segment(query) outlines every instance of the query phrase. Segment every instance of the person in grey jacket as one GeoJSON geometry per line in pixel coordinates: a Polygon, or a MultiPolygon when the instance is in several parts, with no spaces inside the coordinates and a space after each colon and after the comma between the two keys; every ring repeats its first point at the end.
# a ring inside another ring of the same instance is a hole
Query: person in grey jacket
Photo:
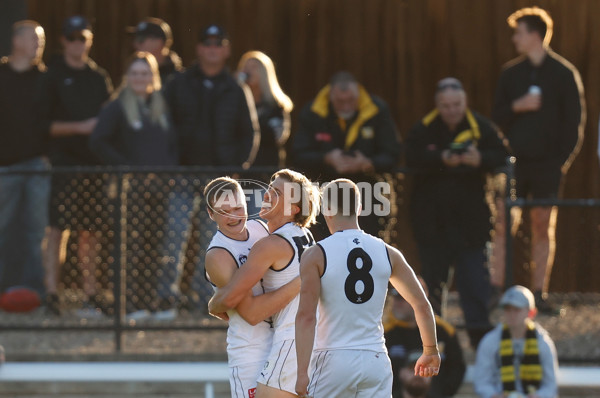
{"type": "Polygon", "coordinates": [[[533,398],[553,398],[558,396],[557,379],[558,362],[554,343],[545,330],[533,320],[537,312],[533,293],[528,289],[520,285],[516,285],[507,290],[501,299],[500,304],[503,308],[504,322],[485,335],[481,341],[477,350],[476,361],[474,367],[474,390],[482,398],[522,397],[533,398]]]}

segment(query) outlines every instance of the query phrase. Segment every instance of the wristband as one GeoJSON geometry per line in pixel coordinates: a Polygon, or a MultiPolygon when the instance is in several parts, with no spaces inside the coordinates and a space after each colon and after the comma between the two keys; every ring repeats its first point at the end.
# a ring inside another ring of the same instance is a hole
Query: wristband
{"type": "Polygon", "coordinates": [[[437,344],[435,345],[429,345],[431,346],[424,345],[423,348],[423,355],[436,355],[439,353],[437,344]]]}

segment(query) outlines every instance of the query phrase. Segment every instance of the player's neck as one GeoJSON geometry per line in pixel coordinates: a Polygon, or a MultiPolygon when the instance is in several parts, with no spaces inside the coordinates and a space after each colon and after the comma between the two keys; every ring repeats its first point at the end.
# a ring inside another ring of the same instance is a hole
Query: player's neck
{"type": "Polygon", "coordinates": [[[340,217],[336,217],[331,221],[332,225],[332,232],[337,232],[347,230],[359,230],[360,228],[357,220],[355,217],[351,218],[340,217]]]}
{"type": "Polygon", "coordinates": [[[283,218],[279,218],[275,219],[267,220],[267,226],[269,230],[269,233],[272,233],[283,226],[284,225],[290,222],[293,222],[293,219],[289,219],[289,217],[285,217],[283,218]]]}

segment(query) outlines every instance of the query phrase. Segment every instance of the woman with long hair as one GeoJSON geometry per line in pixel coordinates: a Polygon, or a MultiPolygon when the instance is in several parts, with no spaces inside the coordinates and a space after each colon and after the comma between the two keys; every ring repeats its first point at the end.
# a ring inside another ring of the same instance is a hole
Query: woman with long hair
{"type": "Polygon", "coordinates": [[[284,145],[289,137],[291,126],[290,114],[293,108],[293,102],[282,90],[278,81],[273,61],[265,54],[259,51],[249,51],[242,55],[238,65],[237,75],[239,81],[247,84],[252,92],[261,133],[260,147],[253,165],[258,166],[283,166],[285,162],[285,152],[284,145]]]}

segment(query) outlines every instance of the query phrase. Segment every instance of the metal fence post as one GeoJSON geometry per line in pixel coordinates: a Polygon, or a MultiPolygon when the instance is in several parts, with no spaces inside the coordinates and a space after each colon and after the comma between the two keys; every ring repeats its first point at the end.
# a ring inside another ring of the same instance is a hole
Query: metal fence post
{"type": "Polygon", "coordinates": [[[507,160],[506,178],[505,197],[505,288],[508,288],[514,284],[513,255],[512,217],[511,213],[516,199],[515,174],[515,168],[516,158],[511,156],[507,160]]]}

